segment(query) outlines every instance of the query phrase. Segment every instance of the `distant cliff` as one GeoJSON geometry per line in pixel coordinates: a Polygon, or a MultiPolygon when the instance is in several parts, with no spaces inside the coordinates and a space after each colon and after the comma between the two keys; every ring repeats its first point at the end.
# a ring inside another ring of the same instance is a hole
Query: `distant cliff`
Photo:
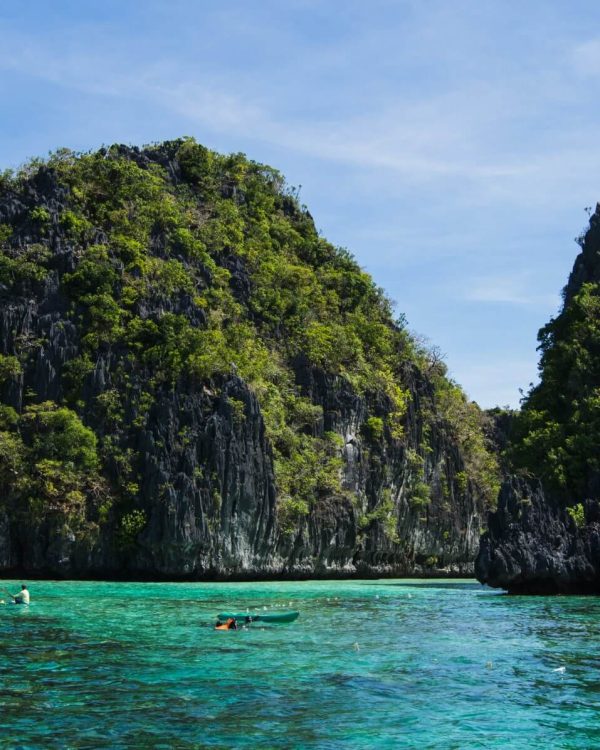
{"type": "Polygon", "coordinates": [[[600,593],[600,207],[596,207],[588,229],[579,241],[581,249],[563,294],[564,303],[561,312],[539,332],[540,352],[540,383],[530,391],[511,427],[505,452],[509,477],[501,492],[497,512],[490,517],[490,529],[483,539],[476,566],[477,575],[481,581],[516,592],[545,593],[600,593]]]}
{"type": "Polygon", "coordinates": [[[276,171],[238,155],[220,156],[188,138],[141,149],[119,146],[80,156],[64,150],[0,178],[0,570],[74,576],[212,577],[471,573],[487,509],[494,503],[498,484],[497,465],[482,428],[486,418],[445,375],[444,365],[412,339],[401,320],[393,320],[389,301],[346,251],[335,248],[317,233],[312,218],[276,171]]]}

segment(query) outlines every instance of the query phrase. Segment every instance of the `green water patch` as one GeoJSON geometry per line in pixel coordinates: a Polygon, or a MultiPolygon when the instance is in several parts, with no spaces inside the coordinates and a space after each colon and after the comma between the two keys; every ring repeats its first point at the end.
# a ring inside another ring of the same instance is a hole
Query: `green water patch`
{"type": "Polygon", "coordinates": [[[591,748],[600,717],[600,600],[567,596],[549,599],[504,596],[472,582],[361,581],[201,584],[30,581],[32,603],[27,611],[0,605],[0,729],[19,737],[19,748],[88,748],[370,748],[591,748]],[[218,611],[254,611],[301,610],[295,623],[268,626],[258,623],[236,631],[214,631],[213,626],[218,611]]]}

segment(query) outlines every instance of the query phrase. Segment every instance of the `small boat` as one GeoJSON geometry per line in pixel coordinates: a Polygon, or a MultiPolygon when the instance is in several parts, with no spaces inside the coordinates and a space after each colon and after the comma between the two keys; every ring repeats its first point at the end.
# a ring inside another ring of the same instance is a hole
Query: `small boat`
{"type": "Polygon", "coordinates": [[[279,612],[246,612],[238,613],[224,612],[217,615],[218,622],[225,622],[229,619],[232,618],[239,622],[261,622],[277,624],[289,623],[295,621],[299,616],[300,612],[292,610],[286,610],[279,612]]]}

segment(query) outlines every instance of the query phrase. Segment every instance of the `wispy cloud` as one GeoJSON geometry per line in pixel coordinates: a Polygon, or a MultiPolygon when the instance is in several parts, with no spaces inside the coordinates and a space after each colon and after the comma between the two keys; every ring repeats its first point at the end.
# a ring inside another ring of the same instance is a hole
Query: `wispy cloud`
{"type": "Polygon", "coordinates": [[[467,280],[468,286],[464,291],[463,298],[473,302],[496,303],[514,305],[531,305],[547,307],[558,307],[561,297],[557,294],[540,294],[534,275],[528,272],[511,274],[473,277],[467,280]]]}
{"type": "Polygon", "coordinates": [[[596,76],[600,75],[600,38],[596,37],[576,45],[572,51],[572,55],[571,59],[575,70],[579,73],[590,76],[596,76]]]}
{"type": "MultiPolygon", "coordinates": [[[[499,137],[505,124],[531,107],[532,82],[525,76],[518,81],[504,81],[493,86],[477,80],[463,82],[445,91],[404,97],[397,95],[368,113],[358,112],[336,117],[334,110],[321,117],[290,116],[285,107],[273,100],[267,89],[240,92],[237,80],[200,73],[190,78],[187,68],[168,59],[134,64],[117,46],[107,60],[94,46],[90,51],[73,45],[65,50],[52,48],[41,40],[4,33],[4,44],[0,51],[0,68],[21,72],[61,87],[71,88],[86,94],[142,101],[186,118],[202,127],[275,145],[317,158],[396,175],[410,182],[460,179],[478,186],[478,190],[495,190],[508,196],[521,183],[525,191],[535,181],[545,178],[545,160],[561,161],[560,146],[542,154],[536,148],[526,155],[519,148],[490,149],[488,145],[499,137]]],[[[538,100],[544,96],[538,79],[534,94],[538,100]]],[[[556,97],[556,86],[553,80],[552,97],[556,97]]]]}

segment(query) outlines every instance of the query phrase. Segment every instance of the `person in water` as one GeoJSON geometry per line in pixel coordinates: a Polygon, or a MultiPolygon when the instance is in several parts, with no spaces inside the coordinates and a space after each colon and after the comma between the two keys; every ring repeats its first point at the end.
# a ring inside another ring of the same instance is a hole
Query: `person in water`
{"type": "Polygon", "coordinates": [[[226,622],[224,623],[219,622],[215,625],[215,629],[224,630],[238,630],[236,619],[234,618],[228,618],[226,622]]]}
{"type": "Polygon", "coordinates": [[[18,594],[14,595],[10,594],[15,604],[24,604],[29,605],[30,601],[30,595],[26,585],[22,583],[21,590],[18,594]]]}

